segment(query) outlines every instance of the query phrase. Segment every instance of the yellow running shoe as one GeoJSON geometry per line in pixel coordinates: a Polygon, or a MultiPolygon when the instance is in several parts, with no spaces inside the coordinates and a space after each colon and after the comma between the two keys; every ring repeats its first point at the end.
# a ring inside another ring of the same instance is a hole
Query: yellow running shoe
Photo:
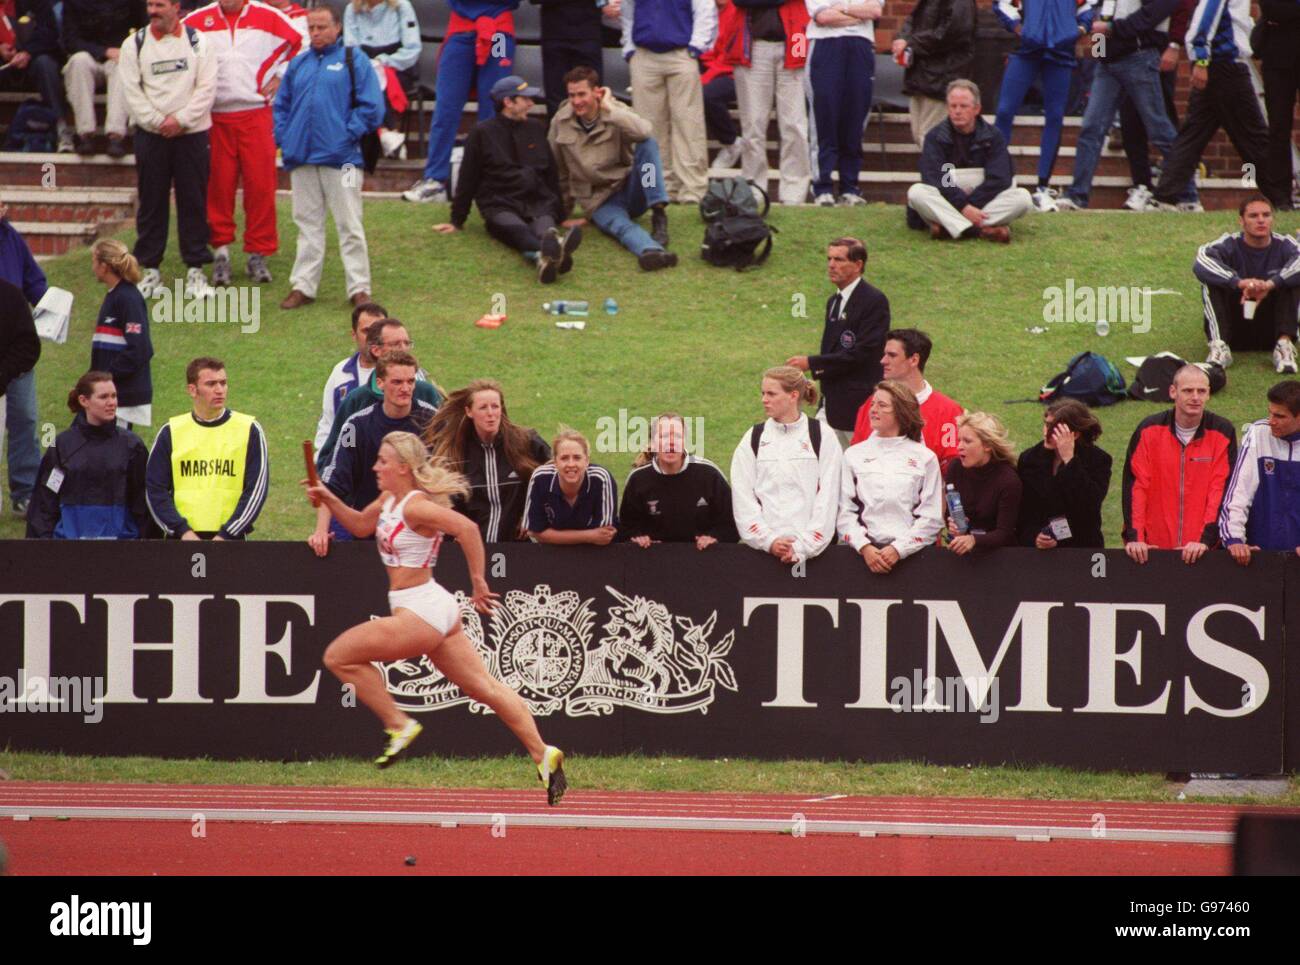
{"type": "Polygon", "coordinates": [[[560,802],[567,788],[567,781],[563,772],[564,753],[558,748],[553,746],[546,746],[542,760],[537,766],[539,780],[546,785],[547,791],[548,805],[555,806],[560,802]]]}
{"type": "Polygon", "coordinates": [[[388,767],[397,759],[422,731],[422,725],[412,718],[402,729],[398,730],[385,729],[388,736],[388,742],[382,753],[375,760],[375,764],[380,768],[388,767]]]}

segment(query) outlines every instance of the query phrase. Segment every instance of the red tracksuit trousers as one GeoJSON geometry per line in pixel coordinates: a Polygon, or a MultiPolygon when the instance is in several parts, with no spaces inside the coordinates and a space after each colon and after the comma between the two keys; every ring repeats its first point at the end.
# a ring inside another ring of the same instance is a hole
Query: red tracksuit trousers
{"type": "Polygon", "coordinates": [[[277,183],[276,150],[273,134],[272,108],[268,106],[260,109],[212,114],[211,141],[211,169],[208,188],[207,209],[213,247],[229,245],[235,240],[236,230],[234,215],[236,191],[243,177],[245,225],[243,251],[271,256],[279,249],[275,204],[277,183]]]}

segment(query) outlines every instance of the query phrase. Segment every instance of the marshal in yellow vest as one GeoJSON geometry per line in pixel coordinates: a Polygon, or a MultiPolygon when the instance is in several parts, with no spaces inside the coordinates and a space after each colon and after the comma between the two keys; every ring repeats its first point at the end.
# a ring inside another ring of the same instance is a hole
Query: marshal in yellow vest
{"type": "Polygon", "coordinates": [[[170,419],[172,451],[171,457],[174,500],[178,512],[195,532],[216,532],[233,515],[243,490],[245,464],[253,416],[231,411],[229,420],[218,426],[202,426],[188,413],[170,419]]]}

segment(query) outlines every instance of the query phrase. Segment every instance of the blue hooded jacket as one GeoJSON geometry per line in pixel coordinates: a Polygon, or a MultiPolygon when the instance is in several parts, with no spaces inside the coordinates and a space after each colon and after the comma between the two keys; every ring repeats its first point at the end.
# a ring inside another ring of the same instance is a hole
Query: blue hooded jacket
{"type": "Polygon", "coordinates": [[[368,59],[354,48],[345,48],[341,40],[319,51],[310,47],[291,61],[277,94],[273,109],[275,140],[280,147],[285,171],[307,164],[338,168],[351,164],[359,168],[364,164],[359,142],[363,136],[378,129],[384,118],[384,104],[377,77],[368,59]],[[352,108],[353,86],[345,60],[345,49],[351,49],[356,105],[352,108]]]}
{"type": "Polygon", "coordinates": [[[1024,56],[1044,57],[1050,61],[1073,67],[1077,61],[1074,48],[1082,27],[1085,31],[1090,28],[1097,9],[1089,0],[1022,0],[1018,3],[1013,0],[995,0],[994,13],[1006,29],[1013,32],[1020,26],[1019,44],[1014,53],[1024,56]]]}

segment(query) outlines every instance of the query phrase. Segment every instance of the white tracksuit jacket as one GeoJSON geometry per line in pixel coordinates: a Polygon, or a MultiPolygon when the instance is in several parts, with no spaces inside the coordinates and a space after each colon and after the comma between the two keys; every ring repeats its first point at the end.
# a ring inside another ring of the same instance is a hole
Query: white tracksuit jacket
{"type": "Polygon", "coordinates": [[[842,451],[834,434],[823,426],[819,456],[815,454],[810,441],[807,416],[802,414],[796,422],[784,424],[769,419],[765,422],[757,458],[753,453],[750,428],[742,437],[733,456],[730,472],[734,515],[741,542],[766,553],[778,537],[794,536],[794,553],[798,560],[811,559],[834,543],[839,500],[842,451]]]}
{"type": "Polygon", "coordinates": [[[902,437],[885,438],[875,434],[845,451],[838,519],[839,531],[858,553],[870,542],[878,546],[892,543],[902,559],[934,543],[943,525],[943,486],[937,457],[924,444],[902,437]]]}

